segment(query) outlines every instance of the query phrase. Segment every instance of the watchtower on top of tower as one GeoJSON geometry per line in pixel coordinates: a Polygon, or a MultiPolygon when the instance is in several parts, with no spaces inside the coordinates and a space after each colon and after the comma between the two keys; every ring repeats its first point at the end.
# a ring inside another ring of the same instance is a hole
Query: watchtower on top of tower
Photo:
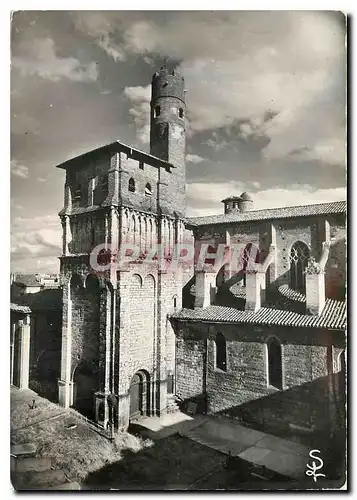
{"type": "Polygon", "coordinates": [[[152,78],[152,101],[154,101],[158,98],[163,97],[174,97],[181,100],[184,106],[185,104],[185,98],[184,79],[176,69],[170,72],[166,66],[162,66],[159,72],[155,72],[152,78]]]}

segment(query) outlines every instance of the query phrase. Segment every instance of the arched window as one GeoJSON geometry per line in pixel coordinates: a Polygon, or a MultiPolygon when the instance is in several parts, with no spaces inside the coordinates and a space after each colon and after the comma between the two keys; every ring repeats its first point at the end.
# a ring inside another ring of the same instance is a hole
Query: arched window
{"type": "Polygon", "coordinates": [[[217,332],[215,341],[216,347],[216,368],[223,371],[227,371],[227,359],[226,342],[225,338],[223,334],[219,332],[217,332]]]}
{"type": "Polygon", "coordinates": [[[85,283],[85,287],[88,292],[94,294],[98,293],[99,289],[99,282],[97,277],[93,274],[89,274],[86,279],[85,283]]]}
{"type": "Polygon", "coordinates": [[[133,178],[130,178],[129,181],[128,186],[129,192],[135,192],[135,182],[133,178]]]}
{"type": "Polygon", "coordinates": [[[179,117],[182,118],[184,117],[184,113],[183,108],[179,108],[179,117]]]}
{"type": "Polygon", "coordinates": [[[152,195],[152,189],[150,184],[148,182],[145,187],[145,196],[151,197],[152,195]]]}
{"type": "Polygon", "coordinates": [[[70,281],[71,290],[77,290],[81,288],[82,288],[83,284],[81,278],[78,274],[73,274],[70,281]]]}
{"type": "Polygon", "coordinates": [[[268,341],[267,345],[268,361],[268,385],[282,390],[282,351],[280,342],[275,338],[273,338],[268,341]]]}
{"type": "Polygon", "coordinates": [[[308,246],[304,242],[298,241],[294,243],[291,249],[289,258],[290,262],[290,287],[301,292],[305,292],[305,278],[304,273],[308,263],[309,254],[310,254],[308,246]]]}
{"type": "Polygon", "coordinates": [[[155,106],[154,110],[154,114],[155,118],[159,116],[160,116],[161,111],[161,107],[159,106],[155,106]]]}

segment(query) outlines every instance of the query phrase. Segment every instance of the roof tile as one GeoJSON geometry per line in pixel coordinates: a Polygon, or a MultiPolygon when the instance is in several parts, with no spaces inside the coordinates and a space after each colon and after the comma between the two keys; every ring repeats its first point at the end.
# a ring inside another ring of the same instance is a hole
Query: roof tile
{"type": "Polygon", "coordinates": [[[255,210],[247,211],[249,212],[223,214],[199,217],[195,217],[187,218],[186,221],[189,226],[195,226],[237,222],[255,221],[271,219],[280,219],[329,214],[342,213],[346,212],[347,201],[340,201],[338,202],[331,202],[319,204],[302,205],[298,206],[275,208],[271,209],[255,210]]]}
{"type": "Polygon", "coordinates": [[[275,325],[297,327],[326,328],[330,328],[342,330],[346,329],[346,303],[344,302],[331,299],[327,299],[321,315],[316,316],[312,316],[291,311],[266,307],[262,307],[257,311],[244,311],[229,307],[212,305],[206,308],[187,309],[183,309],[179,312],[172,315],[172,318],[184,321],[193,321],[246,324],[256,324],[270,326],[275,325]]]}

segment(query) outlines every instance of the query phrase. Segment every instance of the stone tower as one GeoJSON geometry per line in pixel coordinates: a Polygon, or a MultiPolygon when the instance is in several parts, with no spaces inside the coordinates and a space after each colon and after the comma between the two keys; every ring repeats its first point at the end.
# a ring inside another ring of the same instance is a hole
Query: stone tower
{"type": "Polygon", "coordinates": [[[153,75],[152,82],[152,87],[150,129],[150,153],[154,156],[173,164],[176,168],[172,176],[163,175],[163,184],[166,188],[161,201],[161,208],[163,212],[172,213],[176,212],[182,216],[185,212],[185,117],[186,113],[184,79],[175,69],[170,73],[165,66],[153,75]]]}
{"type": "Polygon", "coordinates": [[[175,390],[175,336],[166,315],[181,307],[182,273],[170,265],[175,244],[183,242],[185,194],[185,111],[183,78],[163,68],[153,76],[152,86],[150,155],[117,141],[70,160],[58,166],[66,171],[64,206],[60,213],[63,230],[63,248],[61,258],[61,281],[63,288],[63,315],[61,369],[59,384],[59,401],[65,407],[72,406],[105,427],[109,424],[119,429],[126,429],[130,421],[143,415],[161,415],[172,409],[175,390]],[[129,249],[124,257],[123,249],[129,249]]]}

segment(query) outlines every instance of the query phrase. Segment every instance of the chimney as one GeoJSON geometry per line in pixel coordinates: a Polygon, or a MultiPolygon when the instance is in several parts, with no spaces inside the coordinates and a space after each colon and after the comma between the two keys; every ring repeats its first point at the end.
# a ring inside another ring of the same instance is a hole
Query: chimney
{"type": "Polygon", "coordinates": [[[240,213],[249,211],[253,205],[253,201],[251,197],[248,193],[244,192],[239,196],[231,196],[221,201],[224,203],[224,214],[236,213],[240,213]]]}
{"type": "Polygon", "coordinates": [[[243,192],[240,197],[239,204],[238,202],[238,207],[240,212],[245,212],[250,211],[253,205],[253,201],[251,197],[247,192],[243,192]]]}

